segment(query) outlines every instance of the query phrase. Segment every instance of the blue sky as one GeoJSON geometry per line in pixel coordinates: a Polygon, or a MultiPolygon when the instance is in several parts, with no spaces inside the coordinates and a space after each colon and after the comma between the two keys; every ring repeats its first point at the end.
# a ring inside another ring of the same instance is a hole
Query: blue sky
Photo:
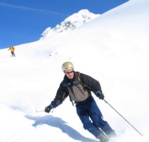
{"type": "Polygon", "coordinates": [[[10,46],[11,45],[17,45],[21,44],[35,41],[39,39],[43,31],[48,27],[54,27],[61,22],[66,18],[74,13],[75,13],[82,9],[87,9],[91,12],[97,14],[102,14],[107,11],[123,3],[129,1],[127,0],[0,0],[0,15],[1,19],[0,26],[0,48],[5,48],[10,46]]]}

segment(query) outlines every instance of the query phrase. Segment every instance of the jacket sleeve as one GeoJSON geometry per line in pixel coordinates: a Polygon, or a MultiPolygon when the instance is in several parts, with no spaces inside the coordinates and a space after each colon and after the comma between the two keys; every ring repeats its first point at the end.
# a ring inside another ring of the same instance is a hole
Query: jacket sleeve
{"type": "Polygon", "coordinates": [[[90,76],[85,74],[80,73],[80,77],[82,82],[84,85],[84,87],[86,87],[90,89],[90,91],[91,91],[96,94],[96,92],[100,91],[101,93],[102,91],[101,86],[99,82],[100,81],[98,81],[90,76]]]}
{"type": "Polygon", "coordinates": [[[59,87],[57,91],[56,95],[54,99],[51,103],[54,108],[58,106],[67,98],[68,94],[68,92],[67,87],[65,87],[63,86],[63,82],[62,82],[59,87]]]}

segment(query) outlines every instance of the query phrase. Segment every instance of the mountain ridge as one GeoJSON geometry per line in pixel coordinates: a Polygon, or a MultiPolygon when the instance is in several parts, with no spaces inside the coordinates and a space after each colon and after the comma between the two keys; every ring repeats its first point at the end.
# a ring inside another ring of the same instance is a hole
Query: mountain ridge
{"type": "Polygon", "coordinates": [[[55,28],[53,28],[49,27],[45,29],[41,35],[41,38],[39,39],[43,39],[50,36],[54,34],[60,33],[68,31],[71,31],[84,24],[87,22],[88,22],[93,19],[100,15],[101,14],[96,14],[92,13],[88,10],[86,9],[82,9],[84,10],[80,10],[79,12],[73,14],[65,19],[61,23],[56,25],[55,28]]]}

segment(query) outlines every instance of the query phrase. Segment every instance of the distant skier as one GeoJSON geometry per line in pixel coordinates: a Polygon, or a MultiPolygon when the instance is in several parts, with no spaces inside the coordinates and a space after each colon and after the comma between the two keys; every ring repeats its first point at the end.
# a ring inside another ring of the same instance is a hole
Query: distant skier
{"type": "Polygon", "coordinates": [[[81,73],[74,71],[74,67],[73,63],[69,62],[65,62],[62,66],[62,69],[65,74],[63,81],[61,82],[56,95],[54,99],[51,103],[51,104],[46,107],[45,108],[45,112],[49,113],[52,109],[57,107],[58,106],[69,96],[73,104],[75,103],[77,113],[83,125],[84,129],[86,129],[98,139],[102,142],[108,142],[110,137],[116,136],[115,132],[110,126],[107,121],[103,120],[103,118],[102,114],[95,101],[91,93],[91,91],[100,99],[104,100],[104,96],[102,92],[101,87],[98,81],[91,77],[82,73],[81,73]]]}
{"type": "Polygon", "coordinates": [[[11,44],[8,50],[10,50],[12,56],[15,57],[15,53],[14,52],[15,49],[11,44]]]}

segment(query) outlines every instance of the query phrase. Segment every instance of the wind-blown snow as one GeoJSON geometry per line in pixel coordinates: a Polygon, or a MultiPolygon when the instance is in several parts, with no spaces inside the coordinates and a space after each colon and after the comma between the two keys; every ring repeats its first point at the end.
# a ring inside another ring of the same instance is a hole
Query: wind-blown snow
{"type": "Polygon", "coordinates": [[[50,104],[54,97],[58,87],[64,75],[61,70],[61,64],[65,61],[72,61],[75,66],[75,70],[88,74],[97,79],[101,83],[102,89],[105,95],[105,100],[107,101],[131,123],[144,136],[142,136],[135,130],[123,119],[107,104],[93,95],[105,118],[116,132],[119,137],[114,141],[119,142],[136,142],[138,141],[145,142],[149,141],[148,132],[149,134],[149,109],[149,89],[148,91],[149,79],[148,73],[149,71],[149,44],[148,40],[149,34],[149,20],[148,16],[149,12],[148,7],[149,1],[145,0],[130,0],[130,1],[102,15],[72,31],[62,33],[34,42],[15,46],[16,52],[15,50],[16,58],[10,56],[10,52],[6,49],[0,50],[0,111],[1,115],[0,120],[0,128],[1,132],[0,137],[0,142],[25,142],[32,141],[41,142],[58,141],[73,142],[77,141],[86,142],[97,142],[98,140],[87,131],[84,130],[75,110],[68,98],[63,102],[63,104],[55,109],[49,114],[42,112],[46,106],[50,104]]]}

